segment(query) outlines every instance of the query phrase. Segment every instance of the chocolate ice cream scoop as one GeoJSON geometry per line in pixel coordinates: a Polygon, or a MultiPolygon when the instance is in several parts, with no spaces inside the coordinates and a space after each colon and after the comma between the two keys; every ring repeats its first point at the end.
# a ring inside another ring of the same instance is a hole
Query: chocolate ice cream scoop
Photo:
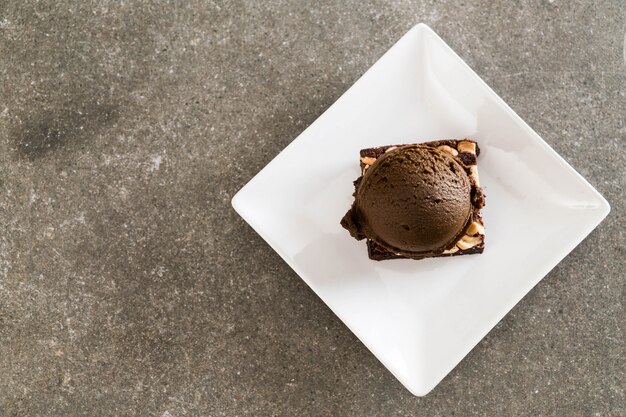
{"type": "Polygon", "coordinates": [[[464,234],[465,230],[471,222],[473,208],[470,195],[471,185],[467,174],[461,165],[447,153],[432,147],[417,145],[409,145],[392,150],[379,157],[365,172],[356,190],[354,204],[342,221],[342,225],[350,231],[351,235],[358,239],[368,238],[391,252],[412,258],[421,258],[438,254],[453,247],[464,234]]]}

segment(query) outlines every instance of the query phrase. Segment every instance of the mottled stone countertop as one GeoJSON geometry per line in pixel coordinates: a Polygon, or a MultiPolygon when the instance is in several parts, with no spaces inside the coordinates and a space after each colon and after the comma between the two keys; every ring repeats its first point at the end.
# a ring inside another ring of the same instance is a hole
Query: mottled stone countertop
{"type": "Polygon", "coordinates": [[[626,70],[624,59],[624,1],[525,0],[513,1],[269,1],[58,1],[0,1],[0,333],[0,417],[9,416],[453,416],[626,416],[625,288],[626,70]],[[406,31],[420,21],[429,24],[537,132],[611,202],[613,210],[606,220],[514,308],[478,346],[426,398],[413,397],[376,359],[266,243],[230,208],[232,195],[325,110],[406,31]]]}

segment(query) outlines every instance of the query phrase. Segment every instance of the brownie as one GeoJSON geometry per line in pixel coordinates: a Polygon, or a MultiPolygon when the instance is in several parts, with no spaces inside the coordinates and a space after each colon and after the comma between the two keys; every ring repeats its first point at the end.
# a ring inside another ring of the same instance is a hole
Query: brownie
{"type": "MultiPolygon", "coordinates": [[[[443,146],[450,147],[441,149],[448,152],[452,151],[452,157],[461,165],[468,175],[471,186],[471,202],[474,207],[473,214],[473,222],[477,224],[477,228],[473,226],[468,229],[468,233],[474,231],[473,235],[466,235],[462,239],[467,239],[470,243],[460,242],[465,248],[457,246],[450,250],[432,257],[443,257],[482,253],[484,249],[484,224],[480,211],[485,204],[485,196],[479,182],[477,167],[477,158],[480,154],[480,149],[477,143],[470,139],[455,140],[454,138],[420,143],[422,145],[438,148],[443,146]]],[[[378,158],[390,149],[407,145],[389,145],[379,147],[363,149],[360,152],[360,158],[361,176],[354,181],[355,189],[355,196],[365,170],[378,158]]],[[[393,253],[371,240],[366,239],[369,259],[380,261],[384,260],[405,258],[404,256],[393,253]]]]}

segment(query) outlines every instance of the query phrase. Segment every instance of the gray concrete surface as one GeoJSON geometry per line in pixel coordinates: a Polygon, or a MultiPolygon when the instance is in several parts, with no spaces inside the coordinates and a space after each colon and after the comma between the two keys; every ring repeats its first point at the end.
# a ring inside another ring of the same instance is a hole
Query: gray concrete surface
{"type": "Polygon", "coordinates": [[[626,113],[624,49],[624,5],[622,1],[401,1],[248,2],[178,1],[0,1],[0,371],[0,416],[440,416],[625,416],[625,228],[624,215],[626,113]],[[430,25],[535,129],[613,203],[613,213],[555,269],[425,399],[412,397],[229,205],[231,196],[348,88],[396,40],[420,20],[430,25]]]}

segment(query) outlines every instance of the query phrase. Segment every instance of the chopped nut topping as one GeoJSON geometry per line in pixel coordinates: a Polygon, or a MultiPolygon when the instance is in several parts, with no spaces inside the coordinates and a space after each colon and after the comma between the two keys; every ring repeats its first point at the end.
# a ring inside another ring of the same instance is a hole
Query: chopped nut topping
{"type": "Polygon", "coordinates": [[[456,252],[460,249],[456,246],[455,246],[450,249],[446,250],[441,253],[445,254],[451,254],[456,252]]]}
{"type": "Polygon", "coordinates": [[[372,165],[376,160],[376,158],[370,157],[361,157],[361,162],[362,162],[366,165],[372,165]]]}
{"type": "Polygon", "coordinates": [[[482,241],[481,237],[479,236],[474,237],[465,235],[456,244],[457,247],[464,250],[469,249],[481,243],[482,241]]]}
{"type": "Polygon", "coordinates": [[[472,179],[476,187],[478,187],[480,186],[478,173],[477,165],[473,165],[469,167],[470,169],[470,176],[469,174],[470,179],[472,179]]]}
{"type": "Polygon", "coordinates": [[[466,235],[471,236],[473,236],[477,234],[484,235],[484,229],[483,225],[478,222],[475,221],[471,223],[466,232],[466,235]]]}
{"type": "Polygon", "coordinates": [[[451,147],[446,145],[442,145],[442,146],[437,147],[437,149],[448,153],[454,156],[456,156],[458,155],[458,151],[455,149],[451,147]]]}
{"type": "Polygon", "coordinates": [[[466,152],[474,154],[476,153],[476,147],[475,143],[467,141],[460,141],[457,146],[458,151],[461,152],[466,152]]]}

